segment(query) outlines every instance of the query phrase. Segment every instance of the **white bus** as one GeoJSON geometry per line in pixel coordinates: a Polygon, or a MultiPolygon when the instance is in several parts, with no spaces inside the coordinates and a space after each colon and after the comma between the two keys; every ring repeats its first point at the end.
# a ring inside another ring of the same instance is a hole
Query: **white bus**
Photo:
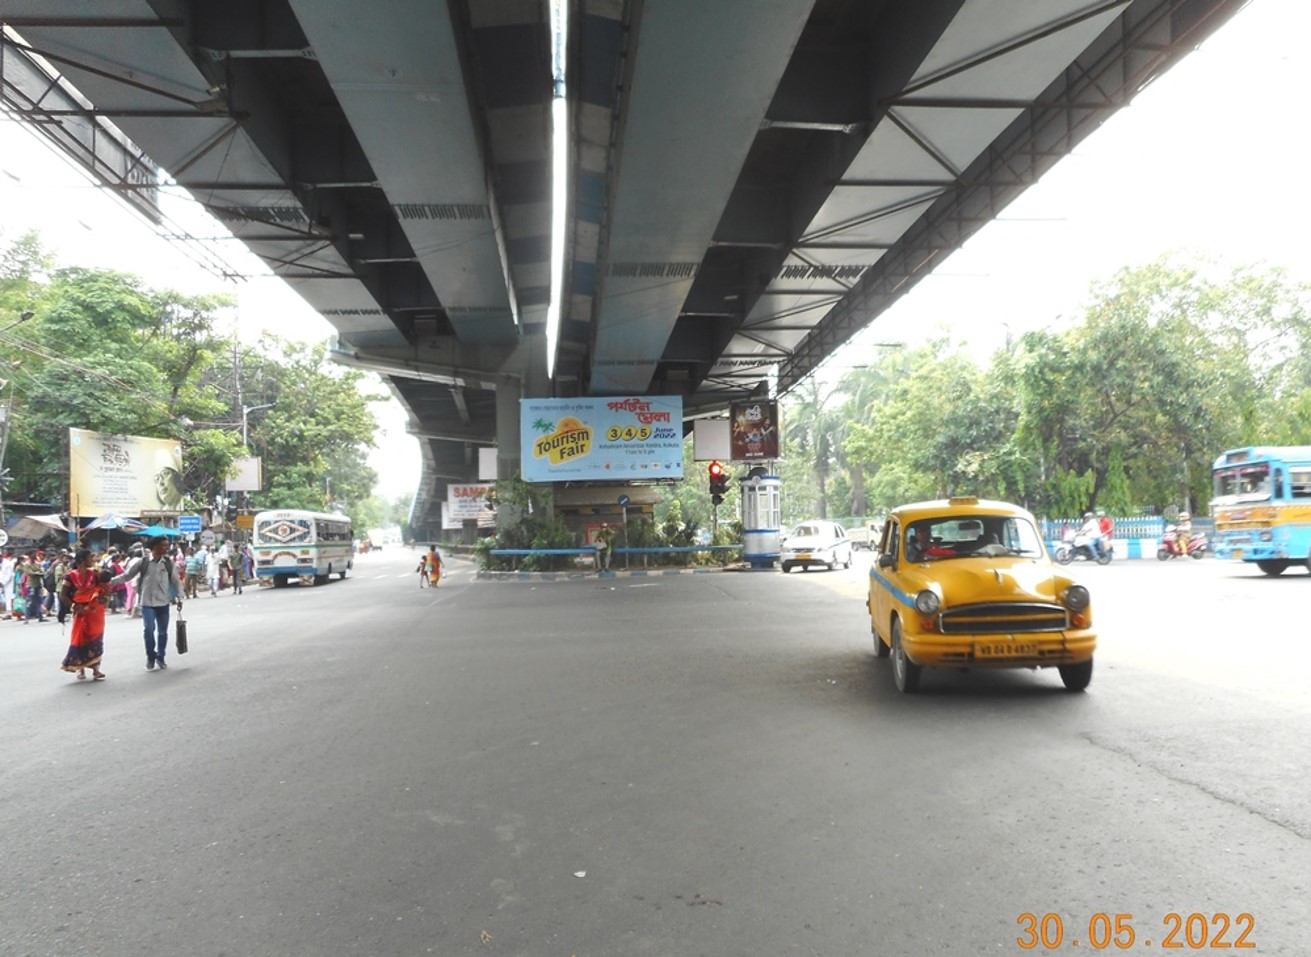
{"type": "Polygon", "coordinates": [[[294,579],[322,584],[334,573],[344,580],[353,565],[352,522],[348,516],[297,510],[274,510],[257,513],[254,520],[253,546],[256,578],[271,579],[275,587],[282,587],[294,579]]]}

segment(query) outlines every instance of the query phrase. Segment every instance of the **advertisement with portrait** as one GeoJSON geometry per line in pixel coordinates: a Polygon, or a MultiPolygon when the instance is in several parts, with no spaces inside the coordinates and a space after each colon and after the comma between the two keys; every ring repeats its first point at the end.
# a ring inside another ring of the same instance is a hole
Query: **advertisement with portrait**
{"type": "Polygon", "coordinates": [[[539,398],[521,400],[521,463],[523,479],[530,482],[678,479],[683,477],[682,437],[682,396],[649,396],[645,397],[580,398],[559,399],[539,398]]]}
{"type": "Polygon", "coordinates": [[[128,517],[181,511],[183,507],[182,467],[182,448],[179,440],[109,434],[79,429],[69,428],[70,461],[70,514],[77,517],[96,517],[110,513],[128,517]]]}
{"type": "Polygon", "coordinates": [[[730,447],[732,461],[771,460],[779,457],[778,407],[775,401],[762,400],[730,403],[731,432],[730,447]]]}

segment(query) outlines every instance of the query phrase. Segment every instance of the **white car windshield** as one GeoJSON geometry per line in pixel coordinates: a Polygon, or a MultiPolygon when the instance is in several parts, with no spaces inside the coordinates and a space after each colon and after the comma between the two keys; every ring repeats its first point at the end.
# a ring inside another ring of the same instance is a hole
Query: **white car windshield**
{"type": "Polygon", "coordinates": [[[800,524],[793,528],[788,537],[819,537],[823,534],[819,526],[811,524],[800,524]]]}
{"type": "Polygon", "coordinates": [[[934,561],[959,558],[1012,556],[1039,558],[1042,554],[1041,539],[1031,522],[1024,518],[1000,515],[972,515],[968,516],[947,516],[916,521],[907,527],[904,553],[909,561],[934,561]]]}

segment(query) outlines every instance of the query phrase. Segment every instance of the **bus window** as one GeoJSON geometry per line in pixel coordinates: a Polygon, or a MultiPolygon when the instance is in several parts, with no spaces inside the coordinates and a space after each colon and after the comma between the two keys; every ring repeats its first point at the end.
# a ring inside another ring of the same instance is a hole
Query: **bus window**
{"type": "Polygon", "coordinates": [[[1311,468],[1292,468],[1290,472],[1291,498],[1311,498],[1311,468]]]}

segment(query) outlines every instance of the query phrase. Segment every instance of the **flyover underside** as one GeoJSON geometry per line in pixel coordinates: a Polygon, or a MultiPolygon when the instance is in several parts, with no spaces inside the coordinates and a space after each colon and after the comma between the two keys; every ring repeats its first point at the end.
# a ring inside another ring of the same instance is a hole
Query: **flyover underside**
{"type": "Polygon", "coordinates": [[[6,30],[0,72],[4,100],[149,216],[156,167],[211,212],[338,329],[338,358],[385,375],[425,439],[425,490],[449,469],[473,478],[471,447],[496,441],[495,416],[465,414],[509,378],[524,395],[680,394],[689,415],[711,414],[754,391],[786,392],[902,295],[1137,92],[1239,10],[1244,0],[813,0],[578,0],[569,6],[569,195],[558,375],[546,380],[543,332],[551,290],[551,30],[542,1],[238,0],[222,4],[153,0],[0,0],[6,30]]]}

